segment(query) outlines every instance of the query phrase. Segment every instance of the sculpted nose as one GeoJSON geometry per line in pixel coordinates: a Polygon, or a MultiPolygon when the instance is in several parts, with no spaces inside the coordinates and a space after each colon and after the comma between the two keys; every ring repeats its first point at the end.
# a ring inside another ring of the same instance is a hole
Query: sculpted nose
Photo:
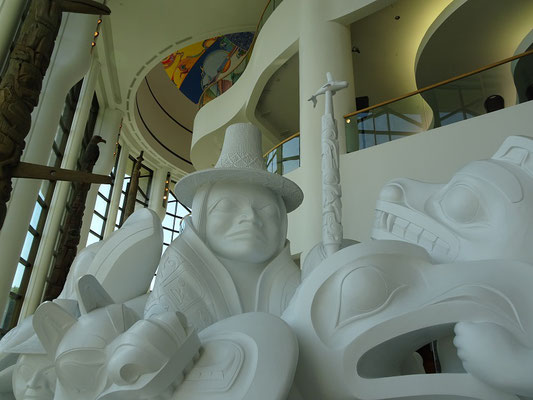
{"type": "Polygon", "coordinates": [[[260,218],[258,218],[257,212],[253,207],[249,206],[242,208],[240,215],[239,222],[249,222],[258,226],[261,227],[262,225],[260,218]]]}
{"type": "Polygon", "coordinates": [[[33,389],[37,389],[43,387],[44,382],[44,378],[40,372],[36,372],[38,373],[34,373],[31,378],[28,382],[28,387],[33,389]]]}

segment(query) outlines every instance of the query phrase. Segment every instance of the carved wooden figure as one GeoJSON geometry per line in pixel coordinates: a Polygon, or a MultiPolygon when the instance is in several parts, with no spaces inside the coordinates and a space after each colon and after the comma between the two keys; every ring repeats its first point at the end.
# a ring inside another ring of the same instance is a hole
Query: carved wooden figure
{"type": "Polygon", "coordinates": [[[31,113],[38,103],[43,79],[48,67],[61,21],[62,12],[72,12],[89,14],[106,15],[110,14],[109,8],[104,5],[92,0],[33,0],[30,6],[27,17],[22,26],[20,35],[10,56],[6,72],[0,84],[0,229],[3,224],[7,208],[6,204],[10,197],[12,172],[19,162],[25,144],[24,140],[30,129],[31,123],[31,113]]]}
{"type": "Polygon", "coordinates": [[[123,222],[134,212],[137,193],[139,184],[140,170],[142,166],[143,156],[142,150],[140,154],[136,161],[133,170],[129,187],[128,194],[127,192],[126,202],[124,210],[123,222]]]}

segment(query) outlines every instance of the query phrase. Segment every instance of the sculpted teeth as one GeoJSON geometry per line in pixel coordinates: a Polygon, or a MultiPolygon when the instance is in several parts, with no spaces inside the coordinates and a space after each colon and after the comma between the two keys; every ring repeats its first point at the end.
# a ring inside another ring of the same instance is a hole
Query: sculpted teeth
{"type": "Polygon", "coordinates": [[[401,218],[377,209],[376,215],[375,224],[376,228],[385,230],[394,235],[407,241],[418,245],[430,252],[443,255],[447,255],[450,250],[450,246],[444,241],[438,238],[437,236],[421,227],[401,218]]]}

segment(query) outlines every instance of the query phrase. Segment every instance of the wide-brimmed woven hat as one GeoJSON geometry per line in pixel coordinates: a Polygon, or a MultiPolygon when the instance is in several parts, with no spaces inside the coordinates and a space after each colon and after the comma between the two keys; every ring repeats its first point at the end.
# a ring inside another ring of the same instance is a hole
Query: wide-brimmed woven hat
{"type": "Polygon", "coordinates": [[[214,168],[198,171],[187,175],[178,182],[175,189],[179,201],[187,207],[191,207],[193,198],[198,188],[205,183],[225,182],[248,183],[267,187],[281,196],[286,206],[287,212],[291,212],[299,206],[303,200],[303,193],[297,184],[286,178],[266,170],[265,163],[262,156],[261,133],[258,128],[249,123],[238,123],[227,127],[223,145],[219,159],[214,168]]]}

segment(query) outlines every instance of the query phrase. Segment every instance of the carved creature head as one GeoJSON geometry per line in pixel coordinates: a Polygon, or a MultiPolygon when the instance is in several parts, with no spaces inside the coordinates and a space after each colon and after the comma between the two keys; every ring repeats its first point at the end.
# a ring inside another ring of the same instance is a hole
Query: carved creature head
{"type": "Polygon", "coordinates": [[[376,205],[376,217],[372,237],[376,239],[391,239],[414,243],[426,249],[434,261],[443,263],[452,261],[494,259],[516,259],[529,262],[533,261],[533,149],[533,139],[519,136],[508,137],[500,148],[490,160],[471,162],[457,172],[447,184],[429,184],[407,179],[393,180],[383,187],[376,205]]]}
{"type": "Polygon", "coordinates": [[[84,400],[92,400],[108,386],[108,378],[106,368],[108,363],[107,346],[118,336],[129,328],[137,319],[133,311],[122,305],[114,304],[112,300],[99,284],[94,277],[88,275],[80,279],[78,290],[82,315],[77,319],[53,302],[45,302],[37,310],[33,319],[33,326],[44,348],[53,360],[57,377],[57,382],[55,400],[75,399],[84,400]]]}

